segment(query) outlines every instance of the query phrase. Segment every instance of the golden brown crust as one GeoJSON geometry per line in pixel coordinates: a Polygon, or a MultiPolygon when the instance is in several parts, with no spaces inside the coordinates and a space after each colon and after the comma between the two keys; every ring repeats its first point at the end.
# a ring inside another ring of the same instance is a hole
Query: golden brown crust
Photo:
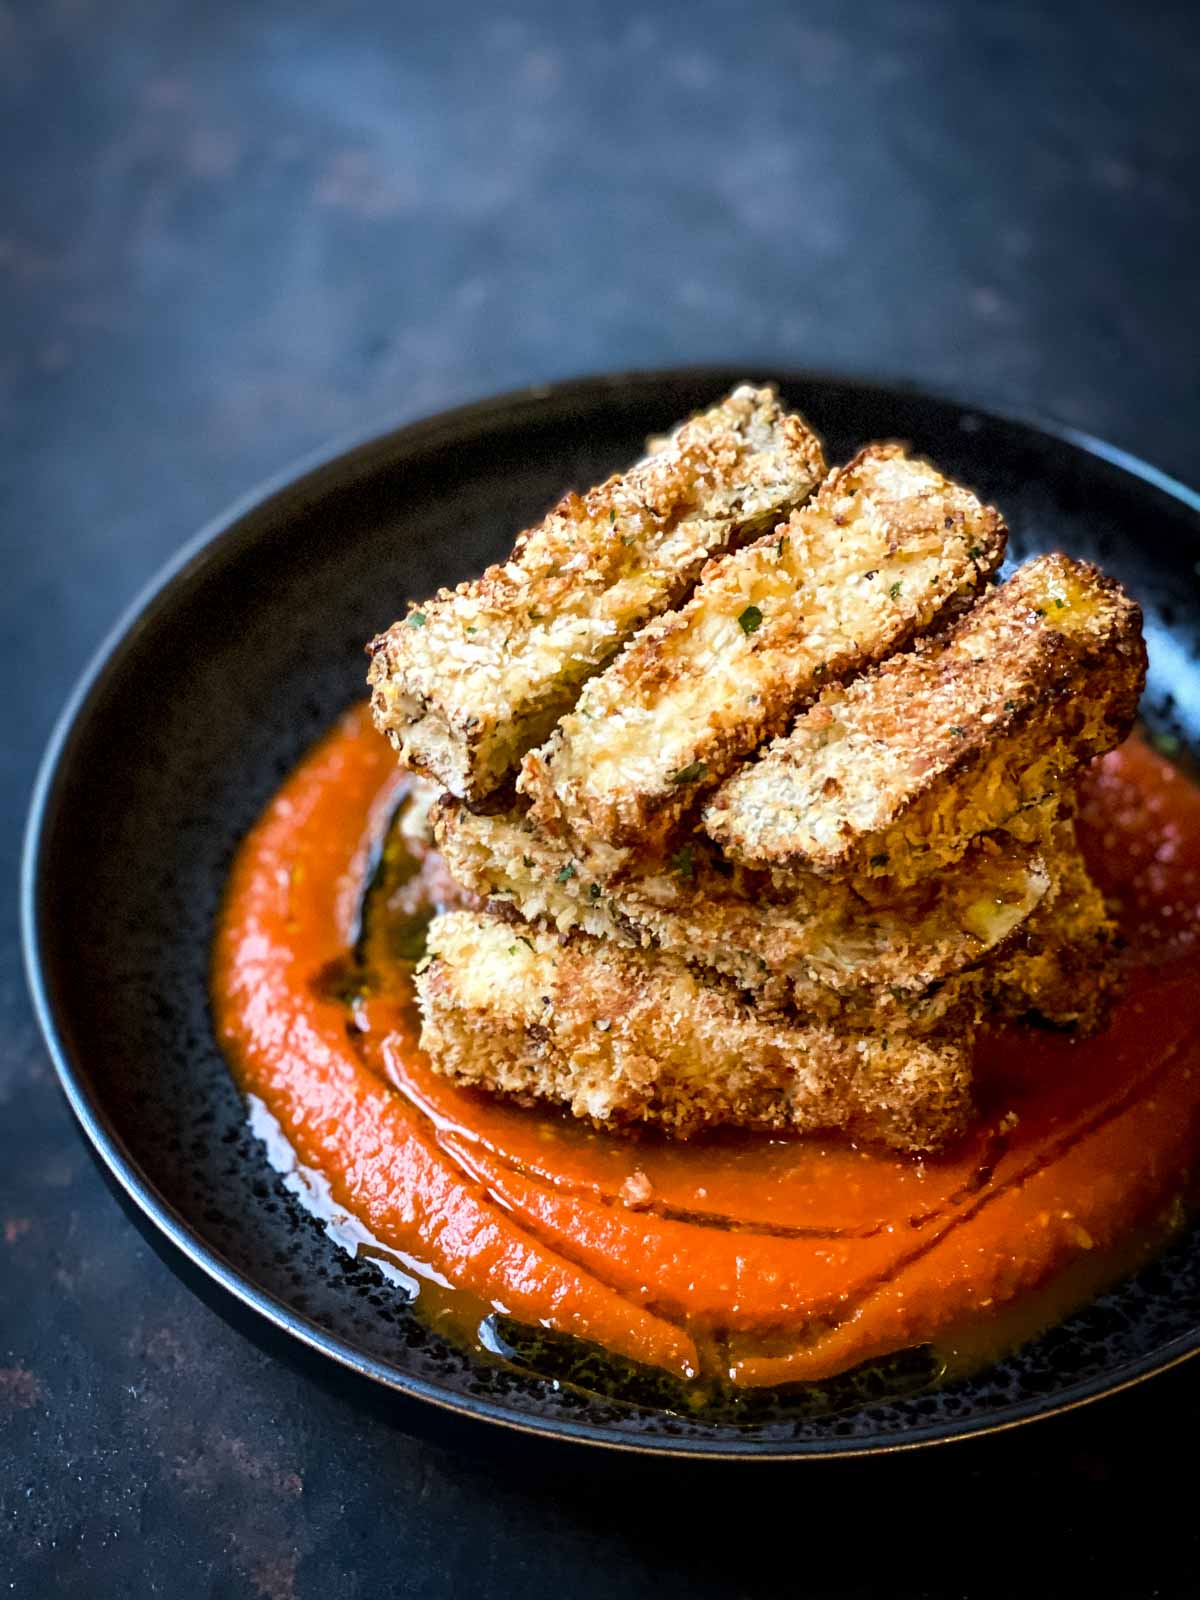
{"type": "Polygon", "coordinates": [[[605,884],[596,881],[561,842],[546,838],[518,808],[481,816],[447,796],[433,812],[434,837],[455,879],[498,909],[507,904],[524,919],[648,949],[658,948],[730,978],[764,1003],[822,1017],[891,1011],[1004,949],[1047,892],[1051,881],[1041,842],[1019,842],[1005,836],[982,840],[945,874],[899,892],[881,879],[828,881],[810,874],[771,878],[731,866],[699,835],[662,863],[646,863],[605,884]]]}
{"type": "Polygon", "coordinates": [[[850,685],[830,688],[779,741],[719,789],[705,811],[705,829],[734,857],[749,864],[835,873],[877,871],[902,880],[918,877],[957,859],[977,834],[1006,825],[1026,807],[1042,803],[1068,782],[1081,763],[1116,745],[1130,728],[1146,673],[1140,610],[1118,585],[1088,565],[1054,554],[1031,561],[965,616],[947,635],[890,660],[850,685]]]}
{"type": "Polygon", "coordinates": [[[483,913],[455,912],[437,919],[430,930],[431,961],[417,980],[423,1020],[422,1043],[439,1072],[459,1082],[558,1103],[602,1126],[654,1123],[682,1136],[716,1125],[807,1131],[840,1130],[909,1151],[935,1150],[964,1129],[970,1114],[970,1041],[844,1034],[820,1025],[804,1027],[760,1017],[724,985],[699,979],[679,960],[577,935],[569,939],[483,913]]]}
{"type": "Polygon", "coordinates": [[[1007,533],[997,512],[894,445],[873,445],[829,475],[813,499],[770,535],[707,566],[688,603],[644,627],[613,663],[585,686],[573,712],[562,717],[546,745],[526,755],[517,787],[531,797],[534,817],[545,829],[569,836],[580,846],[634,846],[666,835],[691,804],[763,740],[779,732],[790,715],[820,687],[888,654],[970,600],[1003,559],[1007,533]]]}
{"type": "Polygon", "coordinates": [[[1114,958],[1117,930],[1098,888],[1092,881],[1076,841],[1074,823],[1068,818],[1055,830],[1053,883],[1049,894],[1022,927],[1002,960],[984,971],[979,981],[988,1013],[997,1019],[1035,1020],[1087,1036],[1103,1029],[1121,984],[1121,972],[1114,958]]]}
{"type": "Polygon", "coordinates": [[[455,881],[487,904],[437,918],[420,984],[424,1044],[439,1072],[501,1093],[553,1102],[606,1128],[651,1124],[682,1136],[713,1126],[843,1132],[914,1152],[939,1149],[967,1124],[974,1035],[987,1020],[1038,1020],[1086,1033],[1103,1025],[1114,990],[1113,927],[1075,841],[1073,782],[1081,765],[1125,736],[1145,677],[1140,610],[1112,580],[1061,555],[1030,561],[1002,588],[977,598],[1004,553],[1000,515],[895,446],[869,446],[770,536],[745,544],[783,499],[808,495],[820,448],[769,392],[743,390],[654,447],[659,453],[584,497],[570,496],[480,581],[440,595],[374,643],[375,716],[406,759],[450,788],[430,813],[436,845],[455,881]],[[790,734],[761,747],[801,705],[790,734]]]}
{"type": "Polygon", "coordinates": [[[539,525],[520,535],[509,558],[474,580],[414,608],[370,645],[373,713],[407,767],[433,777],[458,796],[479,800],[500,785],[530,747],[542,741],[588,679],[647,621],[685,598],[707,559],[772,524],[807,497],[825,470],[819,443],[800,418],[784,414],[772,389],[743,386],[716,406],[680,427],[653,455],[584,495],[569,493],[539,525]]]}

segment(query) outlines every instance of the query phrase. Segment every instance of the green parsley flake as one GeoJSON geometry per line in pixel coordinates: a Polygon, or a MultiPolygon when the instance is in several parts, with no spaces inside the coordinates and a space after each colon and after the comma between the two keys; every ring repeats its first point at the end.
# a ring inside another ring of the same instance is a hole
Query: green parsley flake
{"type": "Polygon", "coordinates": [[[890,597],[894,600],[898,598],[902,588],[902,584],[901,580],[897,580],[890,585],[888,593],[890,597]]]}
{"type": "Polygon", "coordinates": [[[576,876],[576,870],[573,862],[568,862],[556,875],[555,882],[560,884],[565,883],[576,876]]]}
{"type": "Polygon", "coordinates": [[[889,855],[885,852],[873,855],[870,859],[870,865],[873,867],[882,867],[887,865],[889,860],[889,855]]]}
{"type": "Polygon", "coordinates": [[[420,611],[411,613],[407,619],[407,625],[418,628],[424,626],[426,622],[426,615],[420,611]]]}
{"type": "Polygon", "coordinates": [[[694,866],[693,851],[691,845],[686,845],[669,858],[669,864],[673,872],[686,881],[692,881],[694,877],[694,866]]]}
{"type": "Polygon", "coordinates": [[[974,561],[980,558],[983,554],[982,547],[978,545],[972,545],[967,552],[968,558],[974,561]]]}
{"type": "Polygon", "coordinates": [[[707,766],[703,761],[697,760],[680,769],[671,775],[669,781],[675,785],[688,785],[702,780],[707,774],[707,766]]]}
{"type": "Polygon", "coordinates": [[[754,633],[761,625],[763,618],[761,610],[753,605],[748,605],[740,615],[738,621],[743,633],[748,636],[754,633]]]}
{"type": "Polygon", "coordinates": [[[589,899],[593,902],[598,901],[601,897],[602,892],[601,887],[598,883],[594,882],[589,885],[588,892],[589,899]]]}

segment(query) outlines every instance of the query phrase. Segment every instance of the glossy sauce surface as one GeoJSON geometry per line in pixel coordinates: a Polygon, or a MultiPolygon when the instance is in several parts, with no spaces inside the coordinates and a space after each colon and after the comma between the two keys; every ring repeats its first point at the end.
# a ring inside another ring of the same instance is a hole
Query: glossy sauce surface
{"type": "Polygon", "coordinates": [[[289,777],[243,845],[235,864],[214,958],[214,1008],[234,1073],[354,1234],[406,1270],[428,1315],[468,1338],[496,1308],[518,1322],[576,1336],[685,1380],[702,1378],[751,1387],[820,1381],[894,1351],[931,1343],[963,1354],[999,1341],[1014,1313],[1062,1314],[1178,1223],[1200,1141],[1200,790],[1136,739],[1089,774],[1080,833],[1093,871],[1120,907],[1130,982],[1107,1034],[1087,1042],[1030,1030],[996,1032],[979,1051],[979,1124],[955,1151],[923,1162],[834,1140],[720,1137],[682,1143],[601,1133],[558,1115],[524,1109],[441,1081],[420,1054],[411,976],[421,921],[448,891],[438,860],[416,846],[406,855],[389,823],[405,789],[391,752],[361,709],[350,712],[289,777]],[[381,910],[361,927],[358,908],[386,837],[381,910]]]}

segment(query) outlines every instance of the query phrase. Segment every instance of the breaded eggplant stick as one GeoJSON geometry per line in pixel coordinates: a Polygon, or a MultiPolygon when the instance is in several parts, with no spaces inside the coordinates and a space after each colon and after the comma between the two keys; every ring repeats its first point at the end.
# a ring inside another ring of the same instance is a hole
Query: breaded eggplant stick
{"type": "Polygon", "coordinates": [[[526,756],[517,787],[531,797],[535,819],[547,830],[566,834],[582,845],[626,846],[664,837],[701,791],[715,784],[766,738],[773,737],[820,687],[890,653],[974,596],[1003,559],[1007,532],[997,512],[894,445],[872,445],[826,478],[815,497],[768,537],[708,565],[687,604],[649,624],[601,674],[591,680],[544,745],[526,756]]]}
{"type": "Polygon", "coordinates": [[[430,962],[416,980],[423,1018],[422,1043],[437,1071],[458,1082],[565,1105],[574,1115],[604,1126],[655,1124],[680,1137],[720,1124],[759,1129],[841,1130],[912,1152],[937,1149],[965,1127],[971,1110],[970,1041],[837,1034],[833,1029],[763,1020],[720,981],[704,982],[678,960],[576,935],[569,940],[484,913],[452,912],[435,919],[429,933],[430,962]]]}
{"type": "Polygon", "coordinates": [[[902,882],[940,869],[959,858],[975,835],[1001,826],[1060,790],[1081,764],[1117,745],[1131,728],[1147,666],[1139,606],[1094,567],[1054,554],[1034,559],[960,620],[948,634],[896,657],[848,686],[831,687],[798,719],[792,731],[721,786],[704,811],[704,828],[734,859],[750,865],[833,874],[879,872],[902,882]]]}
{"type": "Polygon", "coordinates": [[[799,417],[783,413],[773,389],[744,386],[655,446],[654,454],[584,495],[569,493],[540,524],[519,536],[510,557],[477,579],[417,606],[369,645],[373,716],[408,767],[437,779],[455,795],[478,801],[499,786],[529,748],[545,738],[560,715],[573,704],[582,682],[605,664],[640,626],[685,598],[707,560],[771,526],[809,495],[825,471],[819,442],[799,417]]]}
{"type": "Polygon", "coordinates": [[[658,948],[724,975],[771,1007],[785,1007],[818,1017],[896,1009],[956,973],[975,967],[1002,949],[1036,908],[1051,885],[1040,844],[1019,842],[1003,835],[983,840],[940,877],[896,893],[884,879],[833,882],[809,874],[773,884],[768,876],[731,867],[698,835],[660,867],[653,865],[604,885],[590,879],[566,846],[543,836],[519,810],[481,816],[447,796],[431,812],[436,843],[454,880],[501,910],[511,906],[526,920],[545,922],[564,934],[576,929],[635,947],[658,948]]]}
{"type": "Polygon", "coordinates": [[[891,1014],[898,1014],[910,1034],[974,1026],[982,1020],[1038,1022],[1090,1036],[1106,1025],[1112,1002],[1124,982],[1121,970],[1112,957],[1117,925],[1109,917],[1103,897],[1092,881],[1077,842],[1070,796],[1064,796],[1066,814],[1048,824],[1042,812],[1040,856],[1050,884],[1028,916],[1022,919],[1010,937],[991,947],[983,959],[918,992],[897,987],[841,991],[839,1018],[843,1027],[870,1018],[876,1027],[889,1027],[891,1014]]]}
{"type": "Polygon", "coordinates": [[[980,971],[979,978],[989,1012],[998,1018],[1035,1019],[1085,1035],[1096,1033],[1106,1025],[1113,1000],[1122,983],[1122,971],[1112,957],[1117,930],[1098,887],[1092,881],[1076,841],[1073,819],[1068,819],[1055,829],[1055,842],[1051,848],[1052,888],[1022,927],[1001,960],[980,971]]]}

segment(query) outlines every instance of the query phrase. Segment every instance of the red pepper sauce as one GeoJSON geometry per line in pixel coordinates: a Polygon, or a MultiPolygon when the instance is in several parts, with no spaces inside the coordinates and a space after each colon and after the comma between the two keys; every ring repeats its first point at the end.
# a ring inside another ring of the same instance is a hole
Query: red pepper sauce
{"type": "MultiPolygon", "coordinates": [[[[1067,1310],[1116,1276],[1179,1221],[1200,1142],[1200,790],[1137,738],[1099,764],[1086,778],[1080,835],[1092,872],[1120,910],[1130,980],[1107,1033],[1084,1042],[1033,1030],[994,1032],[979,1049],[980,1123],[953,1152],[921,1161],[832,1139],[727,1136],[684,1143],[601,1133],[555,1113],[531,1111],[441,1081],[421,1055],[409,960],[393,959],[365,992],[347,992],[335,979],[348,965],[365,878],[405,781],[362,707],[347,714],[296,768],[243,844],[233,870],[215,951],[213,989],[220,1036],[240,1086],[262,1106],[356,1236],[406,1271],[428,1315],[471,1335],[494,1307],[521,1323],[574,1335],[680,1379],[713,1378],[742,1388],[821,1381],[894,1351],[934,1344],[962,1363],[1067,1310]],[[625,1205],[622,1191],[652,1197],[637,1210],[625,1205]]],[[[412,862],[406,909],[437,899],[437,861],[412,862]]]]}

